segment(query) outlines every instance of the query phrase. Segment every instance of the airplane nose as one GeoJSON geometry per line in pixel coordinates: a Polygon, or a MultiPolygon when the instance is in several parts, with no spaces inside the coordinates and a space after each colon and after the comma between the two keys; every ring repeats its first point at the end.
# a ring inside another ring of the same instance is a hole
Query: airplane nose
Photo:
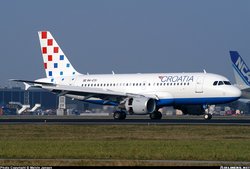
{"type": "Polygon", "coordinates": [[[238,88],[234,86],[233,85],[230,91],[229,91],[231,96],[233,97],[240,98],[242,94],[241,90],[238,88]]]}

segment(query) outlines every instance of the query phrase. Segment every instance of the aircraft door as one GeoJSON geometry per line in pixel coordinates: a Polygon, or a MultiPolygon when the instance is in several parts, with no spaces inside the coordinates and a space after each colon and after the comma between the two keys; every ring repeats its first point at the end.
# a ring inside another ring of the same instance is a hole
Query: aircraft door
{"type": "Polygon", "coordinates": [[[202,76],[198,77],[196,82],[195,93],[203,93],[203,88],[204,78],[205,77],[202,76]]]}

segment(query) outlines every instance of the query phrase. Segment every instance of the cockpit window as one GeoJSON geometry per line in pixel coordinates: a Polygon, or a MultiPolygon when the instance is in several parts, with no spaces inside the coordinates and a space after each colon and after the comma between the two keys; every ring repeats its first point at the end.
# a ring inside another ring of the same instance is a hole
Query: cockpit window
{"type": "Polygon", "coordinates": [[[230,85],[232,84],[228,81],[224,81],[224,84],[226,85],[230,85]]]}
{"type": "Polygon", "coordinates": [[[215,86],[217,85],[218,81],[216,81],[212,84],[215,86]]]}
{"type": "Polygon", "coordinates": [[[218,85],[223,85],[224,84],[223,81],[219,81],[218,85]]]}
{"type": "Polygon", "coordinates": [[[228,81],[214,81],[213,86],[220,85],[230,85],[232,84],[228,81]]]}

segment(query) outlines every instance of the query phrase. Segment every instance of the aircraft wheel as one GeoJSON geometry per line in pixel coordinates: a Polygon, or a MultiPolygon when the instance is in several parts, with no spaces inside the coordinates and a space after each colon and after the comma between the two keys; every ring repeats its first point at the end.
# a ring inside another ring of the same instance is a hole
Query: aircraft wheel
{"type": "Polygon", "coordinates": [[[122,111],[121,112],[121,118],[122,120],[126,119],[126,112],[122,111]]]}
{"type": "Polygon", "coordinates": [[[154,120],[157,119],[161,119],[162,117],[162,113],[158,111],[156,111],[150,114],[150,119],[154,120]]]}
{"type": "Polygon", "coordinates": [[[114,119],[117,120],[122,120],[126,118],[126,113],[123,111],[115,111],[113,115],[114,119]]]}
{"type": "Polygon", "coordinates": [[[204,117],[205,120],[210,120],[212,117],[212,115],[210,114],[205,114],[204,117]]]}

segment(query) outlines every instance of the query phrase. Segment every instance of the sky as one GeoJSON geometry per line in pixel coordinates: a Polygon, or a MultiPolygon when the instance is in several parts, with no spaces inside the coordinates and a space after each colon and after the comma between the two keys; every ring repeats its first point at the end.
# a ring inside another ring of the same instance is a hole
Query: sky
{"type": "Polygon", "coordinates": [[[45,77],[45,74],[37,31],[46,30],[50,31],[74,67],[81,73],[97,74],[122,73],[202,72],[204,68],[207,72],[220,74],[227,77],[231,81],[235,83],[229,54],[229,50],[237,50],[250,67],[250,0],[244,0],[66,0],[0,0],[0,7],[0,86],[17,85],[7,79],[14,79],[33,80],[45,77]]]}

